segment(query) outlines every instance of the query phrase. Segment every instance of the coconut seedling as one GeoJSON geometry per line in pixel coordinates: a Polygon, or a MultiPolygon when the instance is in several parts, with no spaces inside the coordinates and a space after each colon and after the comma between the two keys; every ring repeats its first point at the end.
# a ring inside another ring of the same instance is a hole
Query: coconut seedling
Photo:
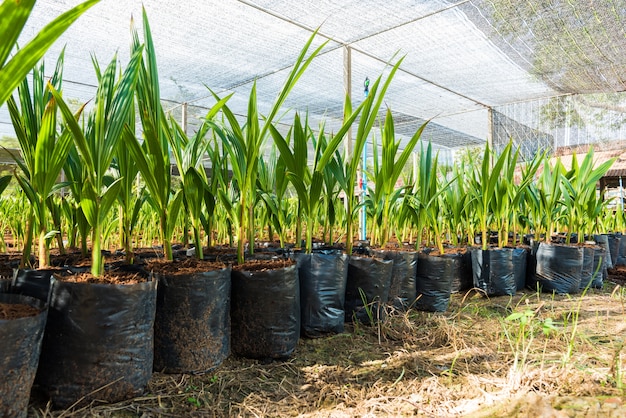
{"type": "Polygon", "coordinates": [[[471,216],[471,202],[472,196],[469,192],[468,175],[471,171],[468,166],[472,167],[465,161],[456,162],[452,167],[451,176],[455,179],[445,191],[442,197],[444,203],[442,208],[444,213],[444,219],[446,223],[446,228],[450,235],[450,242],[455,247],[459,247],[465,240],[464,238],[468,230],[468,223],[471,216]]]}
{"type": "Polygon", "coordinates": [[[94,56],[92,60],[99,83],[93,108],[87,118],[86,126],[83,130],[58,91],[52,89],[52,93],[58,102],[62,115],[73,138],[86,174],[81,189],[81,208],[92,229],[91,239],[92,259],[91,274],[96,277],[101,277],[105,271],[101,252],[110,210],[115,202],[122,186],[120,178],[111,182],[109,170],[124,128],[128,124],[130,112],[134,112],[134,96],[141,60],[142,49],[138,48],[133,54],[127,67],[119,79],[117,56],[113,58],[103,72],[94,56]]]}
{"type": "Polygon", "coordinates": [[[408,198],[413,220],[417,230],[416,248],[418,251],[423,238],[427,233],[432,234],[432,238],[440,254],[444,254],[444,246],[442,234],[445,224],[440,212],[441,206],[440,197],[444,193],[454,179],[448,181],[443,185],[439,178],[438,165],[438,153],[433,157],[432,148],[430,141],[425,149],[421,143],[418,174],[412,191],[408,198]]]}
{"type": "Polygon", "coordinates": [[[552,235],[556,231],[556,227],[562,215],[562,197],[561,180],[562,176],[566,171],[559,157],[557,159],[555,165],[551,167],[549,158],[546,156],[543,161],[543,170],[539,178],[538,187],[530,189],[535,195],[530,198],[535,207],[533,210],[536,216],[540,220],[536,225],[536,237],[538,240],[542,232],[545,234],[545,243],[551,243],[552,235]]]}
{"type": "MultiPolygon", "coordinates": [[[[613,164],[615,160],[614,158],[606,161],[594,168],[593,155],[595,155],[591,147],[579,165],[576,153],[572,157],[571,169],[566,173],[562,174],[560,184],[566,222],[568,226],[566,234],[566,243],[570,245],[572,233],[577,231],[579,242],[584,239],[584,232],[587,223],[591,221],[586,215],[587,208],[591,207],[596,208],[597,199],[596,196],[597,182],[603,177],[613,164]]],[[[592,209],[590,213],[595,212],[592,209]]]]}
{"type": "MultiPolygon", "coordinates": [[[[298,199],[298,218],[302,217],[306,223],[306,231],[305,250],[307,254],[312,252],[312,240],[317,219],[317,215],[322,198],[325,165],[330,161],[335,149],[327,146],[323,153],[319,149],[324,142],[317,141],[312,167],[309,167],[307,154],[308,144],[312,134],[306,123],[302,125],[300,116],[296,113],[292,129],[285,139],[275,127],[270,128],[275,143],[279,149],[287,171],[287,177],[297,193],[298,199]],[[289,138],[293,139],[293,146],[289,142],[289,138]]],[[[339,139],[343,137],[348,131],[347,127],[356,119],[356,111],[346,121],[335,137],[335,143],[339,145],[339,139]]],[[[295,238],[298,239],[298,231],[295,238]]]]}
{"type": "Polygon", "coordinates": [[[505,190],[497,190],[499,182],[502,188],[506,189],[507,185],[501,181],[502,172],[507,161],[511,158],[512,144],[510,141],[498,157],[493,165],[491,164],[492,156],[492,151],[488,144],[485,147],[481,166],[474,169],[470,182],[470,189],[473,194],[475,203],[474,208],[478,221],[479,228],[481,235],[481,244],[482,250],[487,250],[489,246],[489,234],[490,226],[496,218],[501,219],[508,208],[508,196],[505,190]],[[500,195],[499,192],[504,192],[504,195],[500,195]]]}
{"type": "MultiPolygon", "coordinates": [[[[351,254],[353,249],[354,237],[354,223],[359,207],[354,189],[360,167],[362,153],[374,125],[378,118],[379,111],[389,86],[404,58],[400,58],[391,69],[385,81],[381,83],[383,76],[379,76],[372,85],[367,96],[353,113],[351,101],[347,99],[344,108],[344,115],[353,115],[345,120],[341,132],[350,128],[356,115],[360,117],[351,155],[346,156],[343,169],[343,174],[340,178],[344,180],[341,186],[346,195],[346,253],[351,254]]],[[[329,143],[327,152],[320,158],[318,165],[323,168],[333,156],[334,152],[343,138],[343,134],[334,136],[329,143]]]]}
{"type": "Polygon", "coordinates": [[[209,123],[218,112],[224,103],[229,100],[232,95],[228,95],[213,106],[206,116],[204,122],[193,136],[189,137],[178,123],[174,120],[170,119],[170,134],[168,138],[181,178],[181,188],[183,196],[183,201],[193,230],[195,254],[198,259],[204,259],[201,239],[202,221],[203,211],[212,212],[215,204],[215,196],[210,192],[207,176],[202,161],[207,149],[207,133],[211,127],[209,123]]]}
{"type": "Polygon", "coordinates": [[[147,15],[144,7],[142,15],[143,19],[143,28],[145,49],[141,44],[137,30],[133,27],[132,36],[132,50],[134,54],[143,49],[144,56],[140,66],[136,91],[137,105],[143,129],[143,143],[136,137],[133,130],[128,127],[124,129],[123,139],[129,153],[137,165],[149,194],[149,202],[156,212],[159,220],[159,231],[165,259],[169,261],[173,260],[172,246],[171,241],[182,204],[182,192],[172,193],[172,185],[169,139],[173,134],[167,122],[160,100],[160,90],[156,54],[147,15]]]}
{"type": "Polygon", "coordinates": [[[527,218],[526,209],[526,201],[529,194],[529,189],[535,180],[538,169],[543,159],[543,153],[539,153],[534,155],[532,159],[521,165],[521,177],[517,183],[515,180],[515,164],[507,166],[505,172],[507,172],[507,183],[509,186],[505,188],[507,192],[510,205],[510,210],[509,214],[503,213],[507,218],[505,225],[505,230],[500,232],[499,246],[507,245],[505,241],[510,229],[513,233],[513,246],[516,246],[518,233],[520,229],[520,224],[524,222],[527,218]]]}
{"type": "Polygon", "coordinates": [[[265,223],[267,227],[269,241],[273,241],[274,237],[274,232],[278,234],[281,247],[284,247],[286,243],[286,228],[290,215],[288,208],[286,199],[289,182],[285,175],[286,169],[283,159],[278,155],[276,146],[272,146],[267,161],[264,157],[259,160],[259,171],[257,181],[259,203],[262,203],[263,211],[261,224],[265,223]]]}
{"type": "MultiPolygon", "coordinates": [[[[142,207],[146,200],[145,187],[140,187],[137,181],[139,170],[135,162],[130,156],[125,147],[124,141],[119,141],[117,150],[113,160],[112,167],[117,176],[121,184],[117,200],[119,205],[118,210],[119,234],[119,243],[124,252],[125,260],[128,264],[134,264],[133,238],[138,222],[142,207]]],[[[129,119],[126,125],[130,131],[134,132],[135,128],[135,111],[128,113],[129,119]]]]}
{"type": "Polygon", "coordinates": [[[400,154],[398,155],[400,141],[396,140],[393,117],[391,110],[387,109],[385,121],[381,131],[381,152],[380,161],[376,147],[374,147],[373,174],[375,188],[369,192],[373,201],[374,215],[374,224],[379,226],[377,237],[372,234],[372,241],[383,247],[389,242],[392,234],[392,210],[405,191],[405,188],[397,188],[396,185],[428,122],[421,125],[408,142],[400,154]]]}
{"type": "Polygon", "coordinates": [[[268,114],[261,119],[257,105],[256,82],[252,86],[248,102],[248,108],[245,124],[241,125],[234,113],[225,104],[222,109],[230,129],[222,131],[222,141],[227,144],[227,150],[234,180],[239,191],[239,200],[236,204],[236,214],[238,231],[237,238],[237,257],[240,264],[244,263],[245,247],[245,242],[248,242],[250,255],[254,253],[254,244],[256,229],[254,211],[257,200],[257,187],[258,165],[263,145],[276,118],[280,109],[297,82],[314,59],[326,44],[322,44],[314,50],[307,56],[318,31],[315,31],[308,40],[300,53],[286,79],[268,114]]]}
{"type": "Polygon", "coordinates": [[[15,177],[30,203],[30,216],[21,266],[25,266],[30,255],[31,238],[35,226],[38,238],[38,256],[39,268],[49,267],[49,243],[51,238],[61,232],[47,229],[50,218],[50,201],[55,193],[63,184],[57,184],[58,177],[72,146],[72,138],[69,131],[58,132],[57,121],[58,100],[52,96],[51,90],[60,89],[61,85],[64,53],[61,53],[50,81],[46,81],[44,76],[45,68],[43,62],[32,72],[32,89],[26,77],[18,88],[18,102],[11,96],[8,101],[8,108],[21,151],[21,158],[13,157],[22,173],[15,172],[15,177]]]}
{"type": "MultiPolygon", "coordinates": [[[[342,154],[336,149],[333,155],[322,170],[323,180],[322,202],[318,212],[319,221],[323,226],[323,238],[328,245],[332,245],[335,241],[334,236],[334,232],[338,219],[343,213],[343,206],[338,198],[341,191],[340,185],[346,181],[342,178],[343,172],[340,168],[344,166],[342,154]]],[[[317,137],[313,136],[313,144],[320,159],[328,147],[328,141],[322,125],[317,137]]]]}

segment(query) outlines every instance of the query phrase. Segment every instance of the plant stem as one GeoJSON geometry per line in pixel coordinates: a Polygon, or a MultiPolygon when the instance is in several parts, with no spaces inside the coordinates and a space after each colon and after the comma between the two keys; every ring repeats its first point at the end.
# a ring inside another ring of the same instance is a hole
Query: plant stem
{"type": "Polygon", "coordinates": [[[46,231],[45,227],[40,228],[40,232],[39,236],[38,245],[39,269],[43,269],[49,267],[48,257],[48,251],[46,243],[46,231]]]}

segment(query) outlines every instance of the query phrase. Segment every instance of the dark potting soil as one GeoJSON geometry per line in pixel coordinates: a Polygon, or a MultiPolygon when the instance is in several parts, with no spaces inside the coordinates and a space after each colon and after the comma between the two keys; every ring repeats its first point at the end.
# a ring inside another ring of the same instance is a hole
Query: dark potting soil
{"type": "Polygon", "coordinates": [[[89,272],[83,272],[72,274],[65,274],[54,276],[59,280],[68,282],[81,283],[105,284],[131,285],[148,281],[149,281],[145,273],[140,272],[111,271],[113,272],[107,272],[101,277],[95,277],[89,272]]]}
{"type": "Polygon", "coordinates": [[[233,266],[233,270],[240,271],[246,271],[253,272],[266,271],[284,268],[296,264],[296,261],[291,259],[268,259],[266,260],[262,259],[260,260],[249,260],[242,264],[233,266]]]}
{"type": "Polygon", "coordinates": [[[220,270],[226,267],[225,263],[218,262],[199,260],[195,258],[186,258],[186,259],[174,261],[167,261],[163,259],[157,259],[149,261],[146,265],[146,270],[165,275],[187,275],[202,271],[204,272],[209,271],[220,270]]]}
{"type": "Polygon", "coordinates": [[[613,282],[622,286],[626,286],[626,266],[623,266],[619,265],[612,269],[608,269],[609,280],[613,282]]]}
{"type": "Polygon", "coordinates": [[[12,320],[27,317],[32,317],[37,315],[40,313],[40,309],[24,304],[0,303],[0,320],[12,320]]]}
{"type": "Polygon", "coordinates": [[[19,267],[20,262],[22,257],[22,253],[8,253],[6,254],[0,254],[0,279],[5,278],[11,279],[14,273],[14,269],[19,267]]]}
{"type": "Polygon", "coordinates": [[[50,265],[56,267],[70,266],[77,267],[85,267],[91,265],[91,255],[83,255],[79,250],[71,249],[67,250],[66,254],[60,254],[57,248],[50,251],[50,265]]]}

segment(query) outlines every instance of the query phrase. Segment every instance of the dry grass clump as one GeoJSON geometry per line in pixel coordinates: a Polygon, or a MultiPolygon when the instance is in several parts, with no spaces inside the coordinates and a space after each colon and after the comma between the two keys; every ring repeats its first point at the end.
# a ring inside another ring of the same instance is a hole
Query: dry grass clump
{"type": "Polygon", "coordinates": [[[372,326],[348,324],[344,333],[317,339],[301,339],[295,354],[289,361],[266,363],[231,356],[214,372],[204,375],[175,375],[155,374],[145,396],[115,405],[93,405],[77,411],[52,411],[44,405],[33,403],[29,415],[41,417],[69,417],[73,416],[118,417],[186,416],[195,417],[397,417],[401,416],[448,417],[466,416],[475,418],[520,416],[537,417],[602,417],[625,416],[626,360],[623,348],[626,335],[626,290],[615,284],[607,284],[604,290],[591,290],[585,295],[562,296],[549,294],[519,293],[514,297],[487,298],[475,292],[453,296],[449,310],[443,314],[390,311],[385,320],[372,326]]]}

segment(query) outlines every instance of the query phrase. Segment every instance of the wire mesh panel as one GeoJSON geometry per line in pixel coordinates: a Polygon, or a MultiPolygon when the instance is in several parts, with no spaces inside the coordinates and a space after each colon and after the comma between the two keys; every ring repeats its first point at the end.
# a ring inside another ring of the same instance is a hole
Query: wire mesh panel
{"type": "Polygon", "coordinates": [[[552,154],[559,148],[577,146],[587,144],[595,144],[598,149],[606,148],[605,144],[626,139],[626,93],[604,93],[600,94],[587,94],[564,96],[497,107],[493,111],[493,141],[495,149],[502,149],[510,139],[521,149],[521,154],[526,158],[531,158],[536,152],[547,151],[552,154]]]}

